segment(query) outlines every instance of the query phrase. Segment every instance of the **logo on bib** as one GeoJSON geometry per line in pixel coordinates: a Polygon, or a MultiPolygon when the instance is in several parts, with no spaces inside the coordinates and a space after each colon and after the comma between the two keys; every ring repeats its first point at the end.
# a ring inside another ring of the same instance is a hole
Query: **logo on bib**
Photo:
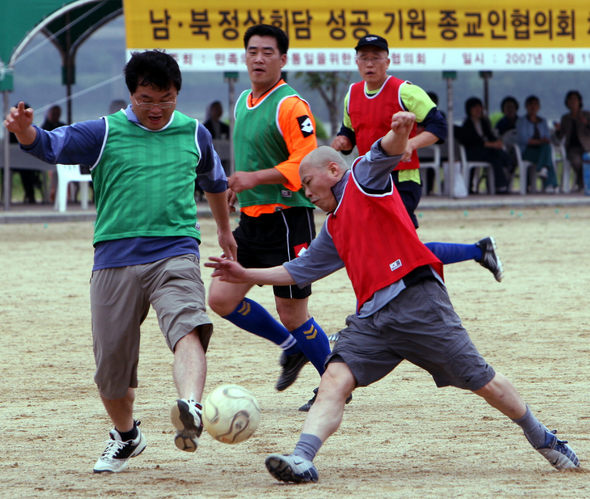
{"type": "Polygon", "coordinates": [[[389,266],[391,271],[395,271],[396,270],[402,266],[402,263],[400,259],[397,260],[391,263],[390,264],[389,266]]]}

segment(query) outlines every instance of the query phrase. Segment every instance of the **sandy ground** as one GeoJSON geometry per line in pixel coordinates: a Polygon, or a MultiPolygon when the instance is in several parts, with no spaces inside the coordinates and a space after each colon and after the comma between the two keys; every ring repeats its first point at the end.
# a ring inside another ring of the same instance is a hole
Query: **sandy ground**
{"type": "MultiPolygon", "coordinates": [[[[255,393],[264,413],[258,430],[249,441],[233,446],[219,443],[205,434],[195,455],[176,450],[168,411],[176,396],[171,375],[171,356],[159,332],[155,316],[151,312],[143,328],[136,410],[149,446],[122,474],[93,475],[92,470],[111,426],[99,400],[92,378],[94,366],[91,344],[88,283],[92,261],[92,223],[57,224],[0,225],[0,417],[2,432],[2,458],[0,462],[0,497],[100,497],[123,496],[152,497],[516,497],[590,497],[590,480],[587,472],[559,473],[529,447],[520,429],[473,394],[452,388],[436,389],[428,374],[407,363],[374,385],[356,391],[338,432],[324,445],[315,461],[321,477],[318,484],[288,485],[277,483],[263,467],[267,453],[292,451],[305,416],[296,408],[309,398],[318,381],[317,373],[308,365],[294,386],[280,394],[274,391],[279,353],[275,346],[237,329],[212,314],[215,330],[208,356],[209,367],[206,392],[223,382],[240,383],[255,393]]],[[[475,262],[446,266],[446,280],[454,305],[480,351],[492,365],[511,379],[541,420],[571,442],[584,466],[590,459],[590,398],[589,391],[590,315],[588,311],[590,224],[590,207],[423,212],[419,233],[424,241],[473,242],[490,233],[496,237],[507,275],[500,285],[475,262]]],[[[312,312],[328,333],[339,331],[355,303],[346,275],[341,271],[316,284],[311,301],[312,312]]],[[[203,257],[218,253],[211,220],[203,220],[203,257]]],[[[258,288],[250,295],[268,307],[272,303],[270,288],[258,288]]],[[[208,285],[210,271],[203,271],[208,285]]]]}

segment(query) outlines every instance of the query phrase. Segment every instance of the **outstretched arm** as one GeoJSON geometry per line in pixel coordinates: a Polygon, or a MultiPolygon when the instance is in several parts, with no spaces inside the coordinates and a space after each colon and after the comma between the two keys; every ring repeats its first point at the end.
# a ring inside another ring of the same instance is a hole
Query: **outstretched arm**
{"type": "Polygon", "coordinates": [[[296,283],[286,269],[281,265],[269,268],[250,268],[246,269],[236,262],[224,258],[214,257],[209,257],[210,262],[205,262],[205,266],[214,269],[211,277],[219,277],[221,281],[237,283],[260,284],[266,284],[283,286],[284,285],[292,285],[296,283]]]}
{"type": "Polygon", "coordinates": [[[4,120],[4,124],[8,131],[14,133],[19,143],[26,146],[31,144],[35,141],[37,133],[35,129],[32,125],[33,121],[33,108],[25,108],[24,102],[20,101],[16,107],[12,107],[9,113],[4,120]]]}

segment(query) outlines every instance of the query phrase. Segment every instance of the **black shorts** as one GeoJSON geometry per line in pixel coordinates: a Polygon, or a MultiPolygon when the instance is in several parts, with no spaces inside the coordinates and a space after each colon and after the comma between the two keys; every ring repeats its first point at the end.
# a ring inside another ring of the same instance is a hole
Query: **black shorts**
{"type": "Polygon", "coordinates": [[[404,205],[416,229],[419,227],[419,223],[415,214],[415,211],[420,201],[422,193],[422,185],[410,180],[406,181],[399,181],[398,171],[394,171],[392,174],[393,180],[404,205]]]}
{"type": "MultiPolygon", "coordinates": [[[[297,257],[302,248],[307,248],[315,236],[315,229],[313,209],[304,207],[294,207],[268,214],[264,214],[257,217],[251,217],[241,213],[239,225],[234,231],[234,236],[238,246],[237,258],[240,264],[247,268],[267,268],[280,265],[297,257]]],[[[300,288],[296,286],[273,286],[274,293],[276,297],[302,299],[308,297],[311,293],[311,286],[300,288]]]]}

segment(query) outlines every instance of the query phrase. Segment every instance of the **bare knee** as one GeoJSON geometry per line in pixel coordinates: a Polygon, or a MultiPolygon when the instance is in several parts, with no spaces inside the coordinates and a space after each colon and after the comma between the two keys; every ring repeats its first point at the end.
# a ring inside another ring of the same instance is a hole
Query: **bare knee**
{"type": "Polygon", "coordinates": [[[228,293],[227,286],[223,285],[222,286],[218,285],[216,281],[213,281],[210,287],[208,295],[208,305],[214,312],[223,317],[232,313],[244,297],[241,293],[228,293]]]}
{"type": "Polygon", "coordinates": [[[306,322],[310,317],[307,306],[307,299],[302,300],[294,299],[277,299],[275,300],[276,304],[276,308],[280,321],[288,331],[293,331],[306,322]]]}
{"type": "Polygon", "coordinates": [[[344,402],[354,389],[356,385],[356,381],[352,373],[346,364],[341,362],[331,362],[322,376],[318,393],[318,397],[324,398],[329,398],[341,402],[344,406],[344,402]]]}

